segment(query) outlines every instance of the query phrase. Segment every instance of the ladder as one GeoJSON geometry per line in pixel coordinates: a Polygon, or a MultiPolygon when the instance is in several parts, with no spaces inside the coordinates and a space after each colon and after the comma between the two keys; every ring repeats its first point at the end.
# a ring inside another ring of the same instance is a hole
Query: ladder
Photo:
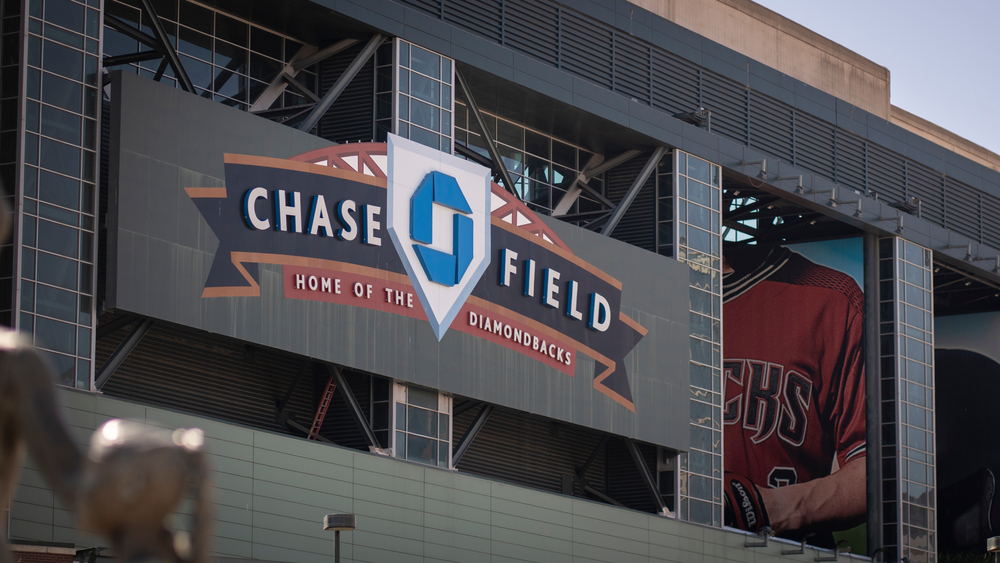
{"type": "Polygon", "coordinates": [[[329,379],[313,420],[307,439],[316,440],[319,434],[319,431],[322,426],[337,385],[332,375],[329,379]]]}

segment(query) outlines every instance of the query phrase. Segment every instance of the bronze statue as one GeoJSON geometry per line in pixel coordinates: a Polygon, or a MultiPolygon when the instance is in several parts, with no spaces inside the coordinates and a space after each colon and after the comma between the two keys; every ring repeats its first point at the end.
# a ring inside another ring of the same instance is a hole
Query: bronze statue
{"type": "MultiPolygon", "coordinates": [[[[107,421],[93,436],[89,451],[85,457],[72,441],[58,413],[50,368],[40,354],[13,331],[0,328],[0,506],[9,506],[25,448],[30,453],[62,504],[76,514],[77,528],[108,538],[115,557],[123,563],[156,560],[172,563],[207,563],[211,520],[211,488],[207,457],[203,449],[203,435],[200,430],[150,431],[141,424],[118,420],[107,421]],[[171,532],[165,520],[176,510],[185,494],[194,500],[193,533],[171,532]]],[[[5,240],[10,227],[10,215],[0,199],[0,240],[5,240]]],[[[0,563],[14,563],[5,538],[0,535],[0,563]]]]}

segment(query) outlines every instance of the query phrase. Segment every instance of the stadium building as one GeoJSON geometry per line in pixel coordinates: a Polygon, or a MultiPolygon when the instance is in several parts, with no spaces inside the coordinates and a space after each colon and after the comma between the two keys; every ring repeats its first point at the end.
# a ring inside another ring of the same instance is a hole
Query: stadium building
{"type": "MultiPolygon", "coordinates": [[[[333,538],[320,524],[325,513],[357,514],[357,529],[343,535],[345,561],[808,561],[841,558],[925,562],[983,553],[1000,520],[991,514],[1000,451],[968,428],[987,428],[991,392],[997,390],[1000,293],[1000,156],[890,104],[890,71],[748,0],[373,0],[1,0],[0,5],[0,178],[17,220],[0,257],[0,318],[45,351],[56,373],[65,422],[82,448],[104,420],[124,418],[163,428],[203,428],[215,468],[215,560],[312,563],[332,558],[333,538]]],[[[80,532],[29,458],[4,523],[18,556],[47,563],[114,557],[105,540],[80,532]]]]}

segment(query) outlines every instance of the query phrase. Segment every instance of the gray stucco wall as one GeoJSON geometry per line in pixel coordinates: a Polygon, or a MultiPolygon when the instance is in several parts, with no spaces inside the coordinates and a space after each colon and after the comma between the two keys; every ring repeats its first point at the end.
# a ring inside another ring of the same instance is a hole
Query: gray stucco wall
{"type": "MultiPolygon", "coordinates": [[[[202,427],[213,465],[216,490],[216,518],[213,554],[223,562],[231,558],[300,563],[329,563],[333,553],[333,533],[322,531],[322,516],[329,513],[356,513],[358,529],[342,534],[342,561],[392,562],[662,562],[697,563],[714,561],[766,563],[813,561],[818,554],[813,548],[798,556],[779,555],[788,545],[773,540],[767,548],[744,548],[745,535],[681,522],[676,520],[573,497],[559,495],[293,437],[256,430],[89,393],[60,388],[61,411],[76,443],[85,448],[92,430],[110,418],[124,418],[162,428],[202,427]]],[[[53,493],[29,460],[11,507],[11,538],[74,543],[79,548],[107,545],[105,541],[73,531],[71,514],[53,501],[53,493]]]]}
{"type": "Polygon", "coordinates": [[[378,311],[330,303],[285,298],[280,266],[261,265],[259,297],[201,298],[219,241],[182,188],[224,186],[223,152],[285,158],[331,143],[315,137],[127,73],[113,76],[111,188],[108,307],[168,321],[573,423],[680,450],[688,448],[688,269],[681,263],[561,222],[552,225],[576,253],[623,282],[623,309],[649,331],[625,359],[636,409],[634,413],[594,388],[594,360],[578,356],[574,378],[518,352],[453,329],[439,344],[427,322],[378,311]]]}

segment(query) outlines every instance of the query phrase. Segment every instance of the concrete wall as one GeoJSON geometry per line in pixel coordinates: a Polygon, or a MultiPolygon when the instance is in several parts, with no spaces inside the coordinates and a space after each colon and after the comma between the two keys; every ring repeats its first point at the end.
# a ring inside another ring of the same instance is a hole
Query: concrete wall
{"type": "MultiPolygon", "coordinates": [[[[216,514],[214,553],[219,560],[246,559],[303,563],[329,563],[333,553],[333,534],[320,529],[324,513],[357,513],[358,530],[342,534],[343,561],[444,562],[572,561],[631,562],[664,561],[696,563],[712,561],[769,562],[813,561],[818,553],[811,549],[801,556],[780,556],[783,544],[773,541],[767,548],[745,548],[742,534],[687,524],[670,519],[587,500],[535,490],[315,442],[252,429],[75,390],[61,389],[62,412],[76,442],[84,446],[93,430],[107,419],[121,417],[165,428],[198,427],[204,429],[215,472],[216,514]]],[[[10,536],[27,540],[73,542],[80,548],[106,545],[105,541],[74,532],[71,514],[53,502],[53,493],[30,463],[23,471],[11,511],[10,536]]]]}
{"type": "Polygon", "coordinates": [[[638,6],[818,89],[850,103],[886,120],[890,118],[890,74],[888,69],[764,7],[747,0],[629,0],[638,6]]]}

